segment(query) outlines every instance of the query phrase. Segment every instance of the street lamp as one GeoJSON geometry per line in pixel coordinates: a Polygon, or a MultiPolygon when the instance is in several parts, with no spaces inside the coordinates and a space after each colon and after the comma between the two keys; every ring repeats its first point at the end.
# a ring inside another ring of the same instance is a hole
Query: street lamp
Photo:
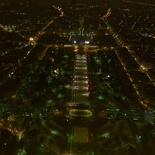
{"type": "Polygon", "coordinates": [[[32,37],[30,37],[29,40],[29,44],[31,45],[35,45],[35,39],[32,37]]]}

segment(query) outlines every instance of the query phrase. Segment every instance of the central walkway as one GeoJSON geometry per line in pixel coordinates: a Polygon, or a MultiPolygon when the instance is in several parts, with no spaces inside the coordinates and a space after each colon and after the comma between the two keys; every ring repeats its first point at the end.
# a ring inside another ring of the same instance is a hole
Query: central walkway
{"type": "Polygon", "coordinates": [[[86,104],[86,103],[88,100],[89,93],[88,80],[88,76],[87,59],[87,54],[85,53],[76,53],[75,56],[75,62],[74,71],[73,86],[72,90],[74,94],[74,102],[77,104],[86,104]]]}
{"type": "MultiPolygon", "coordinates": [[[[76,121],[74,122],[79,122],[91,118],[92,114],[92,113],[89,109],[88,105],[89,89],[88,69],[87,64],[87,53],[82,51],[82,50],[78,49],[78,52],[75,53],[75,55],[74,72],[72,89],[73,95],[73,105],[69,112],[70,117],[76,121]]],[[[85,124],[74,124],[72,127],[70,135],[71,138],[69,144],[70,148],[69,152],[71,153],[69,154],[80,154],[84,155],[89,151],[88,147],[89,143],[89,133],[88,126],[85,124]]]]}

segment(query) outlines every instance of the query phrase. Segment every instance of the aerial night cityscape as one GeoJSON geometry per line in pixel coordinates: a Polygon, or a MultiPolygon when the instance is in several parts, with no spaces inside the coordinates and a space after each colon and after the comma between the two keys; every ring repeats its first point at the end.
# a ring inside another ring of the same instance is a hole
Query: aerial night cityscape
{"type": "Polygon", "coordinates": [[[0,0],[0,155],[154,155],[155,151],[155,0],[0,0]]]}

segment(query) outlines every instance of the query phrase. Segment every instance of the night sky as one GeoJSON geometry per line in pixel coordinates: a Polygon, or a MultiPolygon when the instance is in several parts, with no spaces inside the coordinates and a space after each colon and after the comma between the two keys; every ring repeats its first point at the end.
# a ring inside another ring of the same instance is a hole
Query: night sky
{"type": "Polygon", "coordinates": [[[68,2],[72,4],[79,3],[94,4],[103,4],[105,2],[112,2],[127,1],[136,2],[151,3],[155,3],[155,0],[1,0],[1,4],[3,2],[10,2],[14,3],[18,2],[17,3],[29,1],[32,2],[36,2],[34,1],[39,2],[46,2],[56,4],[60,4],[58,5],[63,4],[67,4],[68,2]]]}

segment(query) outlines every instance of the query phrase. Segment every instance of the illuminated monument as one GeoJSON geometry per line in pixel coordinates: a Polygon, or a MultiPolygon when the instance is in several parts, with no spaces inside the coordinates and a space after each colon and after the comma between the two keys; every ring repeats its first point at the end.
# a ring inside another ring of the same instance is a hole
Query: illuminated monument
{"type": "Polygon", "coordinates": [[[71,37],[70,41],[74,44],[81,45],[88,45],[92,43],[93,41],[93,32],[89,32],[89,30],[87,33],[87,30],[84,25],[84,18],[82,17],[80,18],[79,19],[79,28],[77,29],[72,32],[70,32],[71,37]]]}

